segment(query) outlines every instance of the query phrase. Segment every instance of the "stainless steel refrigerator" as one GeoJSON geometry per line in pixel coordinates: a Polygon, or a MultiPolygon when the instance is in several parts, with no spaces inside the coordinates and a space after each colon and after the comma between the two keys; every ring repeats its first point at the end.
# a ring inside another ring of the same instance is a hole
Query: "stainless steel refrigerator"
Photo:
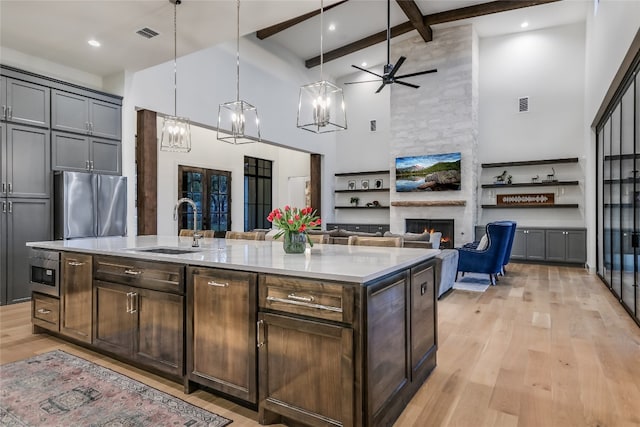
{"type": "Polygon", "coordinates": [[[59,239],[69,239],[87,237],[120,236],[126,236],[127,178],[121,176],[105,175],[77,172],[57,172],[54,176],[54,238],[59,239]]]}

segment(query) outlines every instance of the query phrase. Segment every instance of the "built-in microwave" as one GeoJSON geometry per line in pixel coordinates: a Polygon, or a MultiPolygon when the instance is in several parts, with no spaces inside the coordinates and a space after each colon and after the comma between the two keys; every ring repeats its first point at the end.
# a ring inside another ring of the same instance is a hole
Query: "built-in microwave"
{"type": "Polygon", "coordinates": [[[30,280],[31,290],[42,293],[54,296],[59,296],[60,264],[60,253],[56,251],[32,248],[30,252],[30,280]]]}

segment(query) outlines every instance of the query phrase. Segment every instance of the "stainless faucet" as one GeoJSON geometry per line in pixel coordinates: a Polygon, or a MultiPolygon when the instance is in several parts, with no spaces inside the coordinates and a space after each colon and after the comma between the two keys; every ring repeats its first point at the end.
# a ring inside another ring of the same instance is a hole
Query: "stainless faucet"
{"type": "Polygon", "coordinates": [[[193,200],[188,198],[180,198],[176,203],[174,207],[173,213],[173,217],[174,221],[178,220],[178,208],[181,204],[186,203],[190,204],[193,210],[194,216],[194,231],[193,236],[192,247],[199,247],[199,243],[198,240],[200,236],[197,232],[197,212],[198,214],[197,206],[193,200]]]}

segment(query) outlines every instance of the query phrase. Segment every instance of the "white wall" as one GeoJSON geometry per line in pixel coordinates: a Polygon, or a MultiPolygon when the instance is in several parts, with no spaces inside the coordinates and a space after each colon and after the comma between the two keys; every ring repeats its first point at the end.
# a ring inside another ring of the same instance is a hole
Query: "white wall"
{"type": "Polygon", "coordinates": [[[584,227],[585,204],[584,197],[586,189],[584,181],[586,158],[583,141],[584,129],[584,77],[585,62],[584,23],[480,39],[479,161],[483,163],[578,157],[580,163],[537,166],[481,169],[478,182],[479,204],[495,204],[495,194],[532,192],[530,188],[502,189],[481,189],[480,184],[492,183],[495,177],[506,169],[513,177],[513,182],[529,182],[532,176],[539,175],[541,180],[554,169],[558,180],[580,180],[579,187],[545,187],[540,192],[555,193],[556,203],[578,203],[580,209],[526,210],[483,209],[477,223],[481,224],[500,219],[513,219],[523,226],[547,226],[584,227]],[[529,96],[530,112],[518,113],[518,98],[529,96]]]}
{"type": "MultiPolygon", "coordinates": [[[[192,150],[188,153],[174,153],[158,151],[158,235],[176,235],[178,228],[177,222],[172,219],[173,207],[180,196],[178,192],[178,165],[185,165],[227,171],[231,172],[232,218],[232,231],[244,231],[244,155],[273,161],[273,176],[274,180],[273,193],[274,207],[292,203],[289,193],[289,178],[309,175],[309,154],[259,143],[237,146],[216,140],[216,131],[192,125],[192,150]]],[[[162,131],[162,119],[158,119],[158,136],[162,131]]]]}

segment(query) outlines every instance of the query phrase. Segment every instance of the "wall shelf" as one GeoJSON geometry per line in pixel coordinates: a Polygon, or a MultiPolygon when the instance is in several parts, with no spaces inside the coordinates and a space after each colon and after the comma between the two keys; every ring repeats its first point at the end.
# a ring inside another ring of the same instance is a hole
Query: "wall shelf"
{"type": "Polygon", "coordinates": [[[338,177],[354,176],[367,175],[388,174],[389,174],[389,170],[384,170],[380,171],[371,171],[355,172],[339,173],[335,173],[335,176],[338,177]]]}
{"type": "Polygon", "coordinates": [[[611,160],[617,160],[640,159],[640,154],[622,154],[620,155],[608,155],[604,156],[604,160],[606,161],[611,160]]]}
{"type": "Polygon", "coordinates": [[[580,206],[577,204],[568,204],[538,205],[505,205],[507,206],[499,205],[493,205],[483,204],[481,208],[490,209],[525,209],[556,208],[577,208],[580,206]]]}
{"type": "Polygon", "coordinates": [[[604,185],[605,184],[609,184],[628,183],[640,183],[640,178],[626,178],[622,179],[615,179],[603,180],[604,185]]]}
{"type": "Polygon", "coordinates": [[[383,188],[379,189],[364,189],[344,190],[335,190],[335,193],[356,193],[360,192],[364,193],[371,192],[387,192],[391,189],[387,188],[383,188]]]}
{"type": "Polygon", "coordinates": [[[466,200],[439,200],[437,201],[395,201],[391,202],[391,206],[402,207],[418,207],[441,206],[466,206],[466,200]]]}
{"type": "Polygon", "coordinates": [[[572,186],[579,185],[579,181],[559,181],[551,182],[529,183],[523,183],[501,184],[482,184],[481,188],[506,188],[529,187],[540,187],[557,186],[561,185],[566,186],[572,186]]]}
{"type": "Polygon", "coordinates": [[[519,166],[542,165],[550,164],[569,163],[577,163],[580,159],[576,157],[571,158],[566,158],[550,159],[540,160],[520,161],[510,162],[488,163],[482,163],[481,166],[483,168],[504,167],[513,166],[519,166]]]}
{"type": "Polygon", "coordinates": [[[335,209],[365,209],[369,210],[376,209],[389,209],[389,206],[373,206],[369,207],[365,206],[335,206],[335,209]]]}

